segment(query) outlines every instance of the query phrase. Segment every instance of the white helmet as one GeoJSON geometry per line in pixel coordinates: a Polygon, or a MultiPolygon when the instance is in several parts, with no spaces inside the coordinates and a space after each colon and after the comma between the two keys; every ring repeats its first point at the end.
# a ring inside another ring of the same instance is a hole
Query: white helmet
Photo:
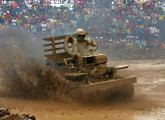
{"type": "Polygon", "coordinates": [[[87,33],[82,29],[77,29],[76,32],[77,37],[79,35],[87,35],[87,33]]]}

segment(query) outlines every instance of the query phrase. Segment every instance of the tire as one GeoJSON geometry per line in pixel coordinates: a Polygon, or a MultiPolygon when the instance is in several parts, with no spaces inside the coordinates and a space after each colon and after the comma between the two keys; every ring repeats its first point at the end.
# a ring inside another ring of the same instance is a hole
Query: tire
{"type": "MultiPolygon", "coordinates": [[[[53,61],[49,60],[46,60],[45,65],[48,66],[49,66],[56,69],[56,70],[60,70],[63,69],[60,64],[54,64],[53,61]]],[[[62,66],[63,66],[63,65],[62,64],[62,66]]]]}
{"type": "Polygon", "coordinates": [[[54,67],[54,63],[50,60],[46,60],[45,63],[46,66],[49,66],[54,67]]]}

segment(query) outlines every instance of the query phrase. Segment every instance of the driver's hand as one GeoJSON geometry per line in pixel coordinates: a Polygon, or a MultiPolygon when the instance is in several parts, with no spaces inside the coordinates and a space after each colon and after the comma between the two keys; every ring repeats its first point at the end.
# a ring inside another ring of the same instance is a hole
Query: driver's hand
{"type": "Polygon", "coordinates": [[[96,43],[95,43],[92,41],[90,42],[91,46],[95,46],[93,47],[97,46],[96,43]]]}
{"type": "Polygon", "coordinates": [[[69,35],[73,38],[74,38],[73,34],[69,35]]]}
{"type": "Polygon", "coordinates": [[[96,47],[97,46],[94,42],[92,46],[96,47]]]}
{"type": "Polygon", "coordinates": [[[71,38],[73,36],[69,35],[67,37],[71,38]]]}

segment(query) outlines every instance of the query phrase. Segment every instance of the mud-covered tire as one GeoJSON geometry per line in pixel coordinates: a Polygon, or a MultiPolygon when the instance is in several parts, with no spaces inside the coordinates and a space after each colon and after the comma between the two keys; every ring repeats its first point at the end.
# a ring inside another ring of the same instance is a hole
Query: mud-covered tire
{"type": "Polygon", "coordinates": [[[46,60],[45,63],[46,66],[49,66],[54,67],[54,63],[50,60],[46,60]]]}
{"type": "Polygon", "coordinates": [[[60,65],[56,64],[54,64],[52,60],[46,60],[45,63],[46,66],[49,66],[56,69],[56,70],[60,70],[61,69],[60,65]]]}

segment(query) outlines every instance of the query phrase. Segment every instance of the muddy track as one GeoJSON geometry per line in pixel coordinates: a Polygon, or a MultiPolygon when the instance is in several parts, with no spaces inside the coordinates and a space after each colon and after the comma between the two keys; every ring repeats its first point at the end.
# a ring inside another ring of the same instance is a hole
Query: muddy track
{"type": "Polygon", "coordinates": [[[76,102],[72,102],[66,103],[60,102],[60,103],[53,99],[45,100],[33,100],[17,98],[13,98],[1,96],[0,99],[0,107],[8,108],[14,113],[27,113],[31,114],[35,116],[37,120],[46,120],[44,119],[52,120],[56,119],[61,120],[84,120],[82,119],[89,120],[93,119],[100,120],[108,119],[127,120],[163,120],[165,117],[165,92],[164,94],[165,86],[165,62],[159,60],[156,61],[113,61],[109,64],[128,64],[130,65],[129,69],[120,71],[119,74],[123,76],[136,76],[138,81],[135,85],[135,95],[131,101],[122,101],[106,103],[92,104],[84,104],[76,102]]]}

